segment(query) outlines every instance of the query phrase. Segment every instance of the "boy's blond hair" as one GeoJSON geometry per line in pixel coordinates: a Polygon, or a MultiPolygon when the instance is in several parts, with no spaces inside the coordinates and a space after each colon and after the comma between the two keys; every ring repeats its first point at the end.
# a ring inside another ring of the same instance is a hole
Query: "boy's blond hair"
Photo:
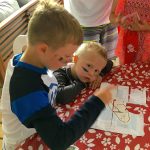
{"type": "Polygon", "coordinates": [[[36,43],[42,42],[46,43],[46,44],[55,49],[56,49],[63,46],[68,43],[79,45],[82,43],[83,39],[83,35],[82,30],[78,21],[61,6],[61,5],[57,3],[53,0],[40,0],[40,1],[29,22],[28,31],[28,43],[31,45],[38,44],[36,43]]]}
{"type": "Polygon", "coordinates": [[[75,53],[75,56],[79,56],[77,57],[79,58],[86,53],[91,52],[93,52],[94,54],[94,52],[98,54],[103,57],[103,58],[107,60],[107,56],[106,49],[99,43],[91,41],[91,42],[82,43],[75,53]]]}

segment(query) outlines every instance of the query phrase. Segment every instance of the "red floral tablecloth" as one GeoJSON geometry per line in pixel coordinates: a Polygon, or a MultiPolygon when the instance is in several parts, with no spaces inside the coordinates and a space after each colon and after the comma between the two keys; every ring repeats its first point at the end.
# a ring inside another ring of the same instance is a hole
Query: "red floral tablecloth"
{"type": "MultiPolygon", "coordinates": [[[[128,104],[128,108],[130,112],[137,113],[143,113],[144,117],[144,129],[145,135],[141,137],[137,137],[135,136],[116,133],[93,129],[89,129],[79,140],[74,143],[80,150],[150,150],[150,64],[129,64],[131,65],[127,65],[119,66],[113,69],[110,74],[105,77],[104,81],[115,84],[123,85],[135,88],[139,88],[140,89],[145,88],[147,92],[147,106],[143,106],[132,104],[128,104]]],[[[91,90],[85,90],[76,98],[78,99],[74,102],[63,106],[58,106],[57,108],[57,112],[61,119],[65,121],[65,120],[69,119],[72,114],[79,108],[79,106],[83,104],[87,97],[93,93],[93,91],[91,90]]],[[[18,148],[20,150],[48,150],[47,146],[46,146],[38,135],[39,134],[34,134],[33,136],[29,138],[21,144],[18,148]]]]}

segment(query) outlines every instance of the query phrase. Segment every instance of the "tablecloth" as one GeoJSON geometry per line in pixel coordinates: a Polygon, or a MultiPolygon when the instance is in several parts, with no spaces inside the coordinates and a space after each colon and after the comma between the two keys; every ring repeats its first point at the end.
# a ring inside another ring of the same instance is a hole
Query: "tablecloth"
{"type": "MultiPolygon", "coordinates": [[[[106,82],[113,84],[117,84],[131,87],[140,89],[144,88],[146,89],[147,101],[147,106],[128,104],[128,108],[130,112],[137,113],[142,113],[144,116],[144,132],[145,132],[144,136],[135,136],[123,134],[116,133],[105,131],[93,129],[90,129],[77,141],[73,144],[76,146],[81,150],[150,150],[150,64],[145,64],[135,63],[128,65],[124,65],[113,68],[111,72],[102,80],[106,82]]],[[[85,89],[81,93],[74,102],[64,105],[57,106],[57,112],[61,119],[65,121],[69,119],[72,114],[82,105],[87,98],[87,97],[93,93],[93,91],[89,89],[85,89]]],[[[48,148],[41,139],[38,134],[34,134],[34,135],[30,137],[25,141],[17,148],[20,150],[28,150],[26,149],[33,150],[48,150],[48,148]]]]}

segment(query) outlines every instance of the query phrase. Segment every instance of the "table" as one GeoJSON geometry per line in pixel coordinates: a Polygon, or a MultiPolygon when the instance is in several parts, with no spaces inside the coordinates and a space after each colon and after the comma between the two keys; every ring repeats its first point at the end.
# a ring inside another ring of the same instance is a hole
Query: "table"
{"type": "MultiPolygon", "coordinates": [[[[139,113],[139,112],[143,113],[144,117],[144,129],[145,135],[141,137],[137,137],[135,136],[122,134],[99,130],[93,129],[89,129],[79,140],[74,143],[80,150],[150,150],[150,63],[148,64],[132,63],[134,64],[119,66],[113,69],[103,80],[104,81],[114,84],[124,85],[131,86],[134,88],[145,88],[147,92],[147,106],[148,107],[139,105],[127,104],[131,107],[128,107],[129,111],[135,113],[139,113]]],[[[93,93],[93,91],[89,89],[88,89],[81,91],[81,95],[79,95],[75,101],[69,104],[62,106],[58,106],[57,108],[57,112],[61,119],[65,121],[66,120],[79,108],[79,106],[83,104],[87,97],[93,93]]],[[[20,150],[25,150],[29,148],[29,146],[33,150],[43,149],[44,150],[48,150],[48,149],[41,139],[38,135],[39,134],[34,134],[33,136],[29,138],[21,144],[18,148],[23,148],[20,150]],[[34,145],[34,147],[32,146],[30,145],[34,145]]]]}

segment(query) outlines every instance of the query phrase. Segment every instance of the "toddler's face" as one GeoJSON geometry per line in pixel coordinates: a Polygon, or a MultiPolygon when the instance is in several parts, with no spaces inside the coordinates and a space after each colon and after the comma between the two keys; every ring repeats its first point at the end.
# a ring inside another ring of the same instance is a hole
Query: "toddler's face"
{"type": "Polygon", "coordinates": [[[99,54],[91,52],[89,52],[81,56],[80,57],[76,63],[75,66],[75,71],[77,76],[82,82],[86,83],[93,82],[95,79],[96,81],[97,76],[99,76],[99,74],[101,71],[105,66],[107,61],[101,56],[99,54]]]}

